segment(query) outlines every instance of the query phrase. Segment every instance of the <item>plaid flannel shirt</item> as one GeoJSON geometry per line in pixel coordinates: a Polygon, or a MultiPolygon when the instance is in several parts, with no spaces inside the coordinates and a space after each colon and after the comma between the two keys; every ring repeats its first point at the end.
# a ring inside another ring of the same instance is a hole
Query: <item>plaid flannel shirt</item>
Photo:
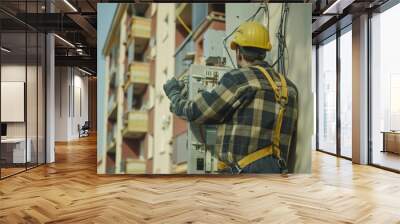
{"type": "MultiPolygon", "coordinates": [[[[172,111],[178,116],[189,121],[202,124],[218,124],[216,149],[220,160],[228,164],[236,162],[251,153],[272,144],[272,133],[279,109],[279,105],[275,99],[274,93],[263,73],[254,67],[247,67],[245,68],[235,69],[223,75],[218,84],[212,91],[205,91],[200,94],[193,100],[187,100],[182,96],[178,96],[178,98],[173,100],[172,111]]],[[[296,135],[298,112],[298,92],[294,83],[287,79],[288,93],[288,100],[281,129],[280,147],[281,153],[281,157],[287,160],[289,156],[287,152],[294,155],[296,143],[296,135]]],[[[268,63],[261,61],[254,63],[265,68],[277,84],[280,87],[279,75],[272,69],[268,63]]],[[[289,168],[294,164],[287,164],[289,168]]]]}

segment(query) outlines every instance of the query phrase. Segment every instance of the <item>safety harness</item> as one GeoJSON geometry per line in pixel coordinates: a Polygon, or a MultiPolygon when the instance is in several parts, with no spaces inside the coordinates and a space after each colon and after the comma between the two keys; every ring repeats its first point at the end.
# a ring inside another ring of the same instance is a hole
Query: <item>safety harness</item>
{"type": "Polygon", "coordinates": [[[230,168],[233,173],[234,168],[239,174],[245,167],[258,160],[271,155],[278,159],[278,162],[282,173],[286,174],[288,171],[285,160],[281,157],[280,144],[280,137],[284,114],[288,100],[288,94],[287,83],[285,77],[281,74],[279,74],[280,82],[281,84],[280,89],[270,75],[263,67],[256,65],[257,66],[252,66],[262,72],[268,81],[274,92],[276,101],[279,103],[279,109],[278,113],[277,118],[274,124],[274,129],[272,133],[272,145],[263,148],[251,153],[235,163],[229,165],[221,161],[218,162],[218,170],[225,170],[230,168]]]}

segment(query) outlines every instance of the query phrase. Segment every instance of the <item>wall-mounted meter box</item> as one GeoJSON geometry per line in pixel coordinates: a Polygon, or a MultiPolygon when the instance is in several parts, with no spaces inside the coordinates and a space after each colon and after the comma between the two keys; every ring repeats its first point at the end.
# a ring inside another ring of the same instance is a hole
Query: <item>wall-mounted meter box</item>
{"type": "MultiPolygon", "coordinates": [[[[217,164],[218,160],[215,147],[217,135],[217,129],[216,125],[201,125],[189,122],[188,127],[188,155],[187,172],[190,174],[194,174],[215,173],[217,170],[217,164]]],[[[188,77],[188,99],[192,100],[203,91],[210,91],[217,85],[220,78],[232,68],[200,65],[194,64],[189,68],[188,77]]]]}

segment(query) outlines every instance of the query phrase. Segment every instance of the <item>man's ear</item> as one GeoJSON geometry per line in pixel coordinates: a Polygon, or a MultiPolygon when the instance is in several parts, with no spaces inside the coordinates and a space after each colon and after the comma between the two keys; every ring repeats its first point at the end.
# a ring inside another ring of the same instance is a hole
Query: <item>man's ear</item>
{"type": "Polygon", "coordinates": [[[238,59],[242,60],[243,59],[241,54],[238,48],[236,48],[236,54],[238,59]]]}

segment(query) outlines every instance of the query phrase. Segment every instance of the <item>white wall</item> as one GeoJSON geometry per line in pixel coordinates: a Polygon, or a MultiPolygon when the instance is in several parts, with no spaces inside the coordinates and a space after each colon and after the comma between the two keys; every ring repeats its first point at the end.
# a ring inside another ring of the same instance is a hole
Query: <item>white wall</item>
{"type": "Polygon", "coordinates": [[[155,107],[154,124],[154,136],[153,173],[171,173],[171,156],[173,148],[171,144],[169,144],[172,138],[173,131],[172,118],[172,114],[169,109],[170,103],[163,90],[163,84],[174,75],[174,69],[175,59],[173,55],[175,47],[175,25],[174,21],[175,15],[175,8],[174,4],[171,3],[167,4],[157,4],[157,17],[156,56],[155,92],[155,99],[154,103],[155,107]],[[166,16],[168,16],[168,24],[165,23],[166,16]],[[167,70],[167,74],[163,74],[165,69],[167,70]]]}
{"type": "MultiPolygon", "coordinates": [[[[295,172],[302,173],[306,173],[311,172],[311,159],[312,137],[314,131],[313,106],[311,59],[312,44],[311,31],[311,3],[300,4],[298,3],[291,3],[289,6],[289,12],[287,28],[287,44],[289,55],[288,77],[296,84],[299,92],[299,114],[297,138],[295,172]]],[[[244,3],[228,3],[226,6],[226,33],[229,34],[242,22],[249,18],[255,12],[260,5],[256,3],[252,4],[244,3]]],[[[276,34],[278,30],[282,3],[269,3],[270,17],[270,36],[273,47],[271,53],[267,54],[266,60],[273,63],[277,57],[277,42],[276,34]]],[[[255,19],[260,22],[264,22],[264,18],[261,14],[255,19]]],[[[234,61],[236,56],[233,51],[230,51],[234,61]]]]}
{"type": "MultiPolygon", "coordinates": [[[[14,82],[14,81],[27,83],[26,82],[25,78],[26,72],[26,68],[28,72],[28,74],[32,74],[34,72],[36,75],[36,68],[32,66],[25,67],[25,65],[13,64],[5,64],[7,65],[2,65],[1,70],[1,81],[7,82],[8,81],[14,82]]],[[[25,122],[8,122],[7,129],[7,133],[8,137],[25,137],[25,122]]],[[[35,117],[31,117],[33,114],[27,114],[28,118],[28,121],[30,121],[37,118],[35,113],[34,116],[35,117]]],[[[29,91],[28,93],[28,102],[29,104],[32,100],[29,96],[29,91]]],[[[36,88],[34,92],[30,94],[36,94],[36,88]]],[[[7,108],[1,108],[1,110],[7,110],[7,108]]],[[[33,125],[28,125],[28,129],[29,128],[33,125]]],[[[28,134],[30,133],[28,130],[28,134]]]]}
{"type": "MultiPolygon", "coordinates": [[[[1,68],[1,81],[14,81],[25,82],[25,73],[26,73],[25,69],[26,69],[25,65],[2,65],[1,68]]],[[[7,135],[10,137],[24,137],[25,135],[25,123],[23,122],[19,122],[17,123],[9,123],[7,126],[7,135]]],[[[1,108],[1,110],[7,109],[5,108],[1,108]]]]}
{"type": "Polygon", "coordinates": [[[79,138],[77,124],[83,125],[88,119],[88,78],[83,76],[81,72],[75,68],[67,67],[56,67],[56,71],[55,84],[56,88],[55,95],[55,141],[67,141],[79,138]],[[80,113],[79,106],[81,105],[82,113],[80,113]]]}
{"type": "MultiPolygon", "coordinates": [[[[40,66],[39,67],[33,66],[22,64],[3,64],[1,67],[1,82],[22,82],[26,83],[26,89],[27,93],[26,98],[26,106],[22,107],[20,112],[25,113],[26,109],[27,120],[22,122],[7,122],[7,137],[13,138],[14,137],[19,138],[27,136],[31,141],[32,158],[35,158],[34,160],[36,163],[36,154],[38,150],[39,163],[43,163],[45,158],[44,153],[45,148],[44,136],[45,132],[44,127],[45,123],[44,110],[44,93],[43,84],[44,75],[40,66]],[[27,83],[25,79],[27,76],[27,83]]],[[[12,109],[5,107],[0,108],[3,112],[12,109]]],[[[48,153],[54,153],[54,151],[49,148],[47,148],[48,153]]],[[[23,90],[21,94],[25,94],[23,90]]],[[[2,98],[7,96],[2,95],[2,98]]],[[[49,160],[47,161],[51,162],[53,161],[49,160]]]]}
{"type": "MultiPolygon", "coordinates": [[[[14,81],[25,82],[25,76],[26,72],[25,69],[26,69],[25,65],[11,64],[9,65],[2,65],[1,68],[1,81],[14,81]]],[[[25,137],[25,122],[13,122],[11,123],[7,123],[7,137],[25,137]]],[[[5,110],[7,108],[1,108],[1,110],[5,110]]]]}
{"type": "Polygon", "coordinates": [[[55,80],[55,119],[56,128],[55,129],[55,141],[68,141],[68,121],[67,117],[69,116],[68,106],[69,108],[68,99],[69,101],[68,90],[69,84],[68,67],[56,67],[55,72],[56,73],[55,80]]]}

